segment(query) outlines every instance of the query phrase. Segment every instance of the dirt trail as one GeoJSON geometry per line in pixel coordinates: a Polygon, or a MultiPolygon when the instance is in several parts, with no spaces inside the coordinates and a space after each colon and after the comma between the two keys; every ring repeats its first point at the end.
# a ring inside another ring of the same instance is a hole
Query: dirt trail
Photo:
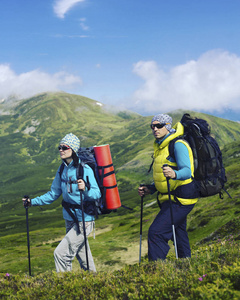
{"type": "MultiPolygon", "coordinates": [[[[97,271],[113,271],[118,270],[125,266],[126,265],[131,265],[139,262],[139,243],[134,243],[130,244],[127,250],[117,251],[114,252],[114,256],[116,260],[119,260],[119,263],[115,263],[114,265],[106,265],[101,262],[97,257],[94,257],[94,260],[97,271]]],[[[147,253],[148,248],[147,245],[147,239],[146,241],[142,241],[142,246],[141,257],[143,258],[147,253]]],[[[78,261],[74,258],[73,265],[72,264],[74,272],[79,270],[79,265],[78,261]]]]}

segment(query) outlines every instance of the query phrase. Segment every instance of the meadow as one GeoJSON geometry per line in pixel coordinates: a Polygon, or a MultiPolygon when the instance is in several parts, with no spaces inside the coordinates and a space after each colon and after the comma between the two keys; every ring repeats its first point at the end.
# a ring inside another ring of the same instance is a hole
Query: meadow
{"type": "MultiPolygon", "coordinates": [[[[193,258],[176,260],[173,246],[170,241],[171,248],[166,260],[153,263],[147,261],[147,239],[148,229],[159,210],[155,195],[144,197],[142,255],[141,264],[139,264],[140,198],[137,194],[137,188],[140,183],[150,183],[153,175],[146,173],[151,162],[152,146],[152,136],[148,130],[151,117],[144,117],[128,112],[114,114],[102,110],[94,101],[77,96],[62,93],[42,95],[22,101],[19,105],[13,108],[13,113],[0,117],[0,141],[2,146],[0,171],[2,175],[0,184],[0,299],[177,299],[240,299],[240,273],[239,258],[240,222],[239,218],[240,208],[240,169],[239,165],[240,145],[239,137],[240,131],[240,124],[208,115],[201,114],[210,124],[222,150],[224,163],[228,180],[225,186],[232,199],[224,191],[222,200],[218,195],[200,199],[188,217],[188,230],[193,258]],[[133,209],[129,210],[122,207],[108,215],[101,216],[96,220],[95,239],[91,234],[89,241],[97,269],[97,274],[81,271],[77,261],[73,260],[73,271],[65,274],[56,274],[53,256],[53,251],[64,235],[65,225],[62,216],[61,198],[49,206],[28,208],[30,236],[31,276],[29,274],[26,226],[26,211],[21,202],[22,196],[27,193],[32,197],[45,193],[49,188],[60,163],[57,151],[58,142],[66,131],[76,131],[81,138],[82,146],[110,143],[113,160],[122,204],[133,209]],[[72,129],[73,120],[78,125],[72,129]],[[66,127],[62,128],[63,121],[66,127]]],[[[171,114],[175,122],[180,119],[181,112],[175,112],[171,114]]]]}

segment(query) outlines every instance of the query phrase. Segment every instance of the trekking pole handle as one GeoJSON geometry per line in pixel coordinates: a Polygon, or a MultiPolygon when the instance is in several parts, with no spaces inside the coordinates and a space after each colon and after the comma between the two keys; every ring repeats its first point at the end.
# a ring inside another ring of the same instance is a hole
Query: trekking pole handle
{"type": "Polygon", "coordinates": [[[25,198],[24,205],[25,208],[29,208],[28,207],[31,202],[32,201],[27,201],[30,200],[29,196],[28,195],[24,195],[23,198],[25,198]]]}
{"type": "MultiPolygon", "coordinates": [[[[147,185],[143,184],[142,182],[139,186],[139,187],[143,187],[147,185]]],[[[144,193],[141,197],[143,198],[145,196],[144,193]]],[[[143,190],[145,193],[144,189],[143,190]]]]}
{"type": "MultiPolygon", "coordinates": [[[[162,168],[163,167],[169,167],[169,165],[167,164],[163,164],[162,168]]],[[[168,181],[169,179],[169,177],[165,177],[167,178],[168,181]]]]}

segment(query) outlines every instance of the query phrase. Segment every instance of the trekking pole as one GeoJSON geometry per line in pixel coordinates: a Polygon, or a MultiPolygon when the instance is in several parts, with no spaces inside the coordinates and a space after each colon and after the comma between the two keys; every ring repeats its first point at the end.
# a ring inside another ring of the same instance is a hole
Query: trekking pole
{"type": "MultiPolygon", "coordinates": [[[[166,177],[167,181],[168,194],[170,206],[170,210],[171,220],[172,227],[173,237],[175,249],[176,259],[178,259],[178,255],[177,246],[176,240],[175,229],[173,217],[172,204],[171,200],[170,185],[169,180],[171,179],[168,177],[166,177]]],[[[164,164],[163,167],[167,167],[168,165],[169,164],[164,164]]]]}
{"type": "Polygon", "coordinates": [[[82,218],[83,229],[84,237],[85,251],[86,255],[87,269],[88,271],[89,269],[89,265],[88,254],[87,241],[86,230],[85,223],[84,212],[83,199],[82,194],[82,190],[80,190],[80,198],[81,202],[82,218]]]}
{"type": "Polygon", "coordinates": [[[23,197],[27,199],[24,201],[24,205],[26,212],[26,220],[27,236],[27,240],[28,256],[28,260],[29,272],[29,276],[31,276],[31,267],[30,252],[30,246],[29,231],[28,213],[28,198],[30,198],[26,195],[23,197]]]}
{"type": "MultiPolygon", "coordinates": [[[[142,229],[143,213],[143,200],[144,196],[141,196],[141,207],[140,222],[140,238],[139,253],[139,263],[141,263],[141,256],[142,240],[142,229]]],[[[140,184],[140,186],[145,186],[142,184],[140,184]]]]}

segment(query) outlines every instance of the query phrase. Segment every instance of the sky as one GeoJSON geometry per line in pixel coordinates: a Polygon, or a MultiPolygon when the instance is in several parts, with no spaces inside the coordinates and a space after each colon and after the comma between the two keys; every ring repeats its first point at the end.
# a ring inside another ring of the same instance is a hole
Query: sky
{"type": "Polygon", "coordinates": [[[108,105],[130,110],[146,116],[170,112],[177,109],[200,111],[235,121],[240,121],[240,0],[40,0],[0,0],[0,103],[9,97],[27,98],[39,93],[51,91],[63,91],[84,96],[108,105]]]}

